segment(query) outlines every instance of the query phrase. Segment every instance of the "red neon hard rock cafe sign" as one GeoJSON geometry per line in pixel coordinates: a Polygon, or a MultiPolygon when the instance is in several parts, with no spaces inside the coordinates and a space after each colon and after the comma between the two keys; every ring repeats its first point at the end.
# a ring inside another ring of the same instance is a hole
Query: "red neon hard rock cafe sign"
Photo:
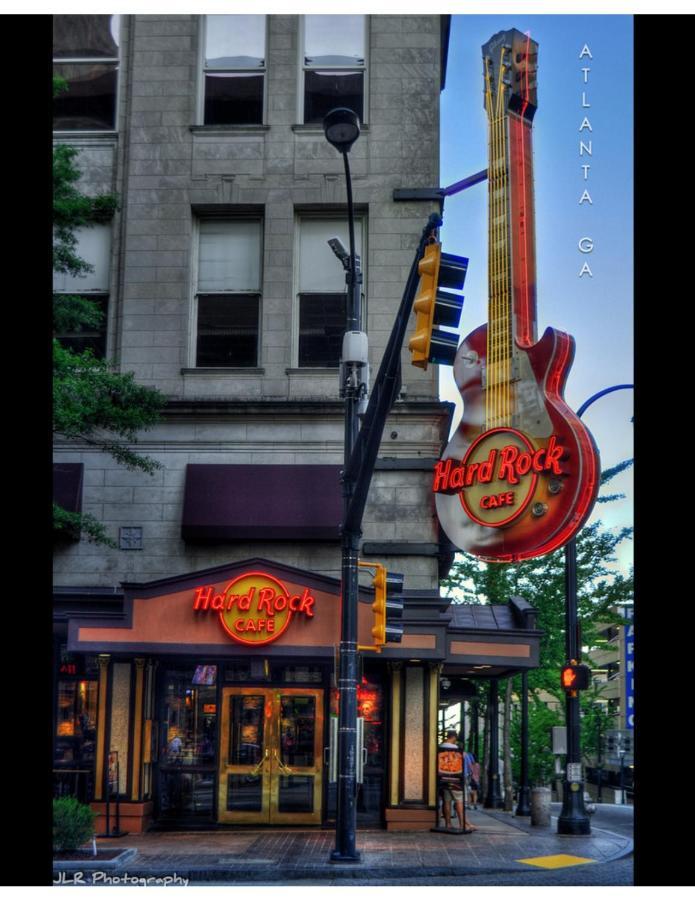
{"type": "Polygon", "coordinates": [[[241,575],[231,581],[220,593],[216,593],[213,586],[203,586],[195,588],[193,610],[198,613],[217,612],[222,627],[231,638],[243,644],[255,646],[272,642],[285,632],[294,616],[300,615],[313,619],[315,599],[306,587],[301,594],[293,594],[275,577],[263,572],[250,572],[241,575]]]}

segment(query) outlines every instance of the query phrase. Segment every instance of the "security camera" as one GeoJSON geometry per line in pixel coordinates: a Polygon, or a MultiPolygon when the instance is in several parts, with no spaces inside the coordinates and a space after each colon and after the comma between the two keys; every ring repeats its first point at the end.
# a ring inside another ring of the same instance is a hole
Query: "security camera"
{"type": "Polygon", "coordinates": [[[348,252],[338,237],[333,237],[327,241],[332,250],[339,260],[344,264],[349,260],[349,254],[348,252]]]}

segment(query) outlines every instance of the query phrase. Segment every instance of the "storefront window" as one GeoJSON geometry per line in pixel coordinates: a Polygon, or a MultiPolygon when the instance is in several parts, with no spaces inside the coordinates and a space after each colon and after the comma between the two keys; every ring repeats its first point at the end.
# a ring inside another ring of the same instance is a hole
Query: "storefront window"
{"type": "MultiPolygon", "coordinates": [[[[357,800],[357,826],[376,825],[381,824],[385,771],[385,760],[384,742],[385,734],[384,711],[384,692],[380,673],[375,671],[371,673],[367,672],[362,677],[357,689],[357,715],[364,719],[364,746],[367,751],[364,769],[363,783],[359,786],[357,800]]],[[[327,808],[329,818],[334,818],[336,813],[336,784],[328,784],[327,808]]],[[[337,717],[339,713],[339,692],[334,689],[331,693],[330,715],[337,717]]]]}
{"type": "Polygon", "coordinates": [[[165,678],[164,720],[166,728],[164,759],[168,765],[184,766],[214,764],[217,730],[216,688],[214,683],[195,684],[195,680],[207,680],[214,677],[210,670],[217,670],[214,666],[201,666],[194,670],[166,672],[165,678]]]}
{"type": "Polygon", "coordinates": [[[58,682],[57,719],[55,761],[56,766],[74,767],[78,768],[83,765],[92,766],[95,759],[98,682],[89,680],[62,680],[58,682]]]}
{"type": "Polygon", "coordinates": [[[213,665],[200,665],[185,669],[164,671],[163,676],[163,696],[160,762],[159,767],[159,813],[165,819],[212,818],[215,775],[215,760],[217,737],[217,689],[218,667],[213,665]]]}

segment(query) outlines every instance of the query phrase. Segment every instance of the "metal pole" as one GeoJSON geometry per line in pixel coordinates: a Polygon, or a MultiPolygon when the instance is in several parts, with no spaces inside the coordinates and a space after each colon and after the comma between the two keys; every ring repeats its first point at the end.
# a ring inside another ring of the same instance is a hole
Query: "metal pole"
{"type": "Polygon", "coordinates": [[[529,740],[528,721],[528,694],[527,671],[523,671],[521,675],[522,680],[521,693],[521,763],[519,797],[515,815],[520,816],[530,816],[530,789],[528,775],[529,740]]]}
{"type": "Polygon", "coordinates": [[[498,694],[498,678],[491,678],[489,688],[489,702],[488,706],[489,724],[489,753],[487,787],[484,808],[499,808],[503,806],[503,802],[500,791],[499,776],[499,748],[498,729],[499,725],[498,694]]]}
{"type": "MultiPolygon", "coordinates": [[[[565,776],[563,782],[563,805],[558,821],[557,830],[559,834],[590,834],[591,830],[589,817],[584,806],[584,783],[581,771],[580,736],[580,709],[578,692],[567,692],[566,703],[567,751],[565,776]]],[[[576,564],[576,542],[573,538],[565,547],[565,584],[566,600],[565,611],[566,651],[567,659],[580,661],[580,651],[577,630],[577,587],[576,564]]]]}
{"type": "Polygon", "coordinates": [[[597,712],[598,746],[598,781],[597,802],[602,803],[602,745],[601,719],[600,717],[601,713],[600,708],[594,712],[597,712]]]}
{"type": "MultiPolygon", "coordinates": [[[[567,754],[566,762],[567,766],[563,783],[563,804],[557,827],[558,834],[591,834],[590,820],[584,806],[584,783],[581,768],[579,700],[578,692],[567,692],[566,699],[567,754]],[[572,781],[568,778],[571,765],[573,773],[572,781]]],[[[580,663],[580,650],[578,636],[576,552],[576,539],[574,538],[565,545],[565,581],[566,603],[565,607],[566,651],[567,661],[574,660],[580,663]]],[[[577,413],[579,417],[599,398],[614,391],[633,388],[633,384],[620,384],[602,390],[591,396],[579,409],[577,413]]]]}
{"type": "MultiPolygon", "coordinates": [[[[344,528],[342,534],[342,557],[341,636],[339,656],[339,719],[337,808],[335,849],[330,854],[330,861],[359,862],[361,857],[356,848],[356,804],[357,792],[356,769],[357,750],[356,743],[358,655],[357,647],[358,559],[361,530],[344,528]]],[[[346,331],[360,330],[360,282],[355,251],[353,200],[348,155],[343,152],[347,187],[350,263],[347,275],[346,331]]],[[[345,522],[354,490],[354,480],[348,473],[350,459],[357,436],[358,427],[357,406],[359,395],[357,379],[346,373],[345,398],[343,495],[343,518],[345,522]]]]}

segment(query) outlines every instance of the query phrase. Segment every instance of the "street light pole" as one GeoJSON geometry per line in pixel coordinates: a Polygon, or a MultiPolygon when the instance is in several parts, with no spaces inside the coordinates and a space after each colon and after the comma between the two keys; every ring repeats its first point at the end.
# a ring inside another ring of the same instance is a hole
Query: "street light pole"
{"type": "MultiPolygon", "coordinates": [[[[358,425],[357,407],[360,397],[359,379],[356,366],[347,367],[342,371],[345,408],[344,431],[343,509],[343,525],[341,539],[341,636],[339,650],[339,715],[336,843],[329,859],[334,862],[359,862],[361,857],[356,848],[356,806],[357,790],[356,769],[357,749],[356,742],[358,657],[357,644],[358,560],[361,531],[344,527],[354,490],[354,479],[348,476],[349,463],[357,437],[358,425]]],[[[328,113],[323,122],[326,139],[343,155],[347,192],[349,239],[349,261],[346,267],[347,296],[346,301],[346,332],[360,331],[361,277],[355,251],[353,201],[348,152],[360,133],[359,119],[353,111],[340,107],[328,113]]]]}
{"type": "MultiPolygon", "coordinates": [[[[567,766],[563,783],[563,803],[557,826],[557,833],[562,834],[582,835],[591,833],[590,820],[584,806],[584,783],[581,770],[580,733],[580,704],[578,691],[568,691],[566,695],[567,766]]],[[[578,629],[577,596],[577,560],[576,539],[574,538],[565,545],[565,644],[567,661],[580,662],[580,651],[578,629]]],[[[577,416],[581,416],[591,404],[603,396],[614,391],[634,388],[632,384],[622,384],[607,388],[593,395],[578,409],[577,416]]]]}

